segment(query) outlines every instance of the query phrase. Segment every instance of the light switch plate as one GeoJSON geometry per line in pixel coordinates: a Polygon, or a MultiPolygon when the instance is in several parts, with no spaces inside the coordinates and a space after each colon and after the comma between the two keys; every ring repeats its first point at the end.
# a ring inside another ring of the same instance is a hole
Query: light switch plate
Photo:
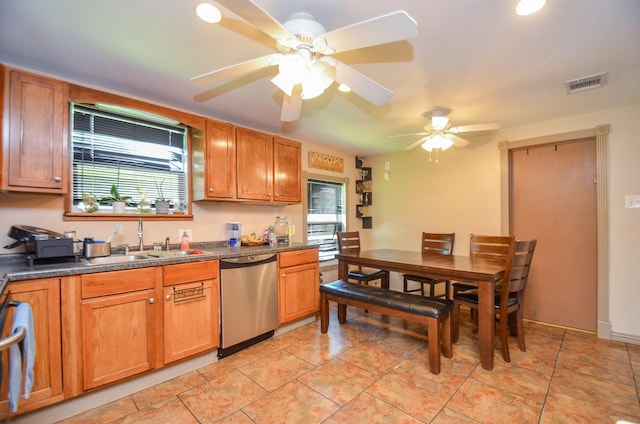
{"type": "Polygon", "coordinates": [[[640,208],[640,195],[626,195],[625,198],[625,208],[640,208]]]}

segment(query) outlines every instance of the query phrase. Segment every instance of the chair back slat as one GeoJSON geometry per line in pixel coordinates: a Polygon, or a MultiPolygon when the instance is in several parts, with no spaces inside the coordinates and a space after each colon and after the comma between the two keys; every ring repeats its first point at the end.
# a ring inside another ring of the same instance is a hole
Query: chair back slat
{"type": "Polygon", "coordinates": [[[422,254],[448,255],[452,254],[455,237],[455,233],[432,233],[422,232],[422,254]]]}
{"type": "Polygon", "coordinates": [[[514,236],[492,236],[471,234],[470,239],[470,257],[485,259],[497,262],[501,264],[505,264],[509,255],[509,250],[511,243],[515,240],[514,236]]]}
{"type": "Polygon", "coordinates": [[[507,298],[516,296],[522,299],[526,288],[531,264],[537,241],[536,239],[525,241],[517,240],[514,244],[511,255],[507,262],[504,278],[504,281],[509,283],[503,285],[501,296],[501,302],[504,302],[506,307],[507,298]]]}
{"type": "Polygon", "coordinates": [[[359,254],[361,249],[360,240],[358,231],[351,232],[337,232],[338,244],[339,252],[345,254],[359,254]]]}

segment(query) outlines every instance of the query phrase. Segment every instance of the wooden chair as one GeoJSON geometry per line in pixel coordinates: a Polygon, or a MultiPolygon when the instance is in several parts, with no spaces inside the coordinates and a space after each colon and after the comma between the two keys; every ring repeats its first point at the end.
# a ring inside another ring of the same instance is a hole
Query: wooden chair
{"type": "MultiPolygon", "coordinates": [[[[526,351],[524,336],[523,320],[524,298],[531,264],[537,241],[537,239],[527,241],[514,241],[511,245],[505,267],[505,272],[501,286],[501,290],[495,294],[495,316],[498,321],[499,333],[501,339],[503,357],[506,362],[510,362],[508,343],[508,327],[511,334],[518,337],[518,344],[521,351],[526,351]]],[[[453,341],[457,341],[460,321],[459,316],[460,306],[466,306],[474,310],[478,310],[478,293],[476,289],[454,294],[453,323],[453,341]]],[[[475,318],[473,323],[477,329],[477,322],[475,318]]]]}
{"type": "MultiPolygon", "coordinates": [[[[444,297],[451,300],[451,284],[450,280],[435,279],[427,277],[405,274],[403,276],[403,292],[415,292],[420,291],[421,295],[425,296],[424,285],[427,284],[430,286],[429,297],[444,297]],[[435,287],[439,284],[445,284],[445,295],[435,296],[435,287]],[[419,288],[415,289],[408,289],[408,281],[415,281],[419,283],[419,288]]],[[[421,251],[423,255],[445,255],[447,256],[452,254],[455,236],[455,233],[430,233],[422,232],[422,246],[421,251]]]]}
{"type": "MultiPolygon", "coordinates": [[[[502,265],[506,264],[508,254],[510,245],[514,238],[513,236],[502,236],[482,235],[470,234],[470,258],[479,258],[494,261],[502,265]]],[[[460,292],[477,288],[477,286],[469,283],[456,282],[452,283],[454,297],[460,292]]]]}
{"type": "MultiPolygon", "coordinates": [[[[384,270],[369,268],[358,266],[349,266],[348,275],[348,279],[357,281],[359,283],[369,284],[369,282],[379,280],[382,288],[389,288],[389,272],[384,270]]],[[[360,239],[358,230],[353,232],[337,232],[339,252],[344,254],[357,255],[360,253],[360,239]]]]}

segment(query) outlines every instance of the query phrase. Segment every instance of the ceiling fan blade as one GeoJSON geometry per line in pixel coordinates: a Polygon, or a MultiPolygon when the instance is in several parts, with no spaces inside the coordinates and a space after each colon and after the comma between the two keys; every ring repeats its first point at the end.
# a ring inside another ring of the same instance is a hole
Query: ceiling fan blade
{"type": "Polygon", "coordinates": [[[414,136],[427,135],[430,133],[426,132],[422,132],[418,133],[412,133],[404,134],[390,135],[386,137],[388,138],[393,138],[409,136],[414,136]]]}
{"type": "Polygon", "coordinates": [[[277,40],[285,41],[291,39],[297,39],[281,23],[276,20],[259,6],[251,0],[216,0],[216,3],[220,4],[263,32],[277,40]]]}
{"type": "Polygon", "coordinates": [[[414,149],[423,144],[426,138],[427,137],[424,137],[413,143],[407,147],[402,150],[404,151],[409,151],[414,149]]]}
{"type": "Polygon", "coordinates": [[[470,142],[462,138],[452,134],[446,134],[445,136],[452,141],[453,141],[454,145],[455,146],[459,148],[465,147],[470,144],[470,142]]]}
{"type": "Polygon", "coordinates": [[[283,99],[281,115],[281,122],[290,122],[295,121],[299,119],[301,115],[302,103],[302,98],[298,92],[298,94],[294,93],[292,96],[284,95],[283,99]]]}
{"type": "Polygon", "coordinates": [[[355,93],[377,106],[380,106],[389,102],[393,95],[393,92],[361,73],[350,67],[338,61],[337,60],[336,71],[336,81],[340,84],[345,84],[355,93]]]}
{"type": "Polygon", "coordinates": [[[500,128],[500,124],[496,122],[491,123],[475,124],[452,127],[447,130],[447,132],[452,133],[472,132],[481,131],[485,131],[496,130],[500,128]]]}
{"type": "Polygon", "coordinates": [[[229,79],[270,66],[273,66],[278,64],[282,55],[280,54],[273,54],[265,56],[239,63],[191,78],[191,83],[199,87],[203,87],[213,85],[222,81],[229,79]]]}
{"type": "Polygon", "coordinates": [[[322,36],[330,47],[334,49],[335,53],[346,51],[413,38],[417,35],[417,25],[414,19],[403,11],[397,11],[374,18],[329,32],[322,36]]]}

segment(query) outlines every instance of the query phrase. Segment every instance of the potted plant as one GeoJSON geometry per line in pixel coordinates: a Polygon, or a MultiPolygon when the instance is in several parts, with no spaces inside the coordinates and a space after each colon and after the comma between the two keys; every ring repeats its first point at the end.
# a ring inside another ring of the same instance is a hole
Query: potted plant
{"type": "Polygon", "coordinates": [[[158,185],[157,181],[154,181],[158,193],[158,197],[157,197],[155,202],[156,214],[168,214],[170,207],[170,199],[165,198],[162,190],[162,186],[165,180],[164,178],[158,185]]]}
{"type": "Polygon", "coordinates": [[[103,197],[100,201],[101,204],[112,205],[113,209],[113,213],[117,213],[121,214],[125,213],[126,204],[127,205],[131,198],[130,196],[124,196],[120,194],[118,189],[120,173],[120,169],[118,166],[118,170],[116,183],[111,186],[110,195],[103,197]]]}

